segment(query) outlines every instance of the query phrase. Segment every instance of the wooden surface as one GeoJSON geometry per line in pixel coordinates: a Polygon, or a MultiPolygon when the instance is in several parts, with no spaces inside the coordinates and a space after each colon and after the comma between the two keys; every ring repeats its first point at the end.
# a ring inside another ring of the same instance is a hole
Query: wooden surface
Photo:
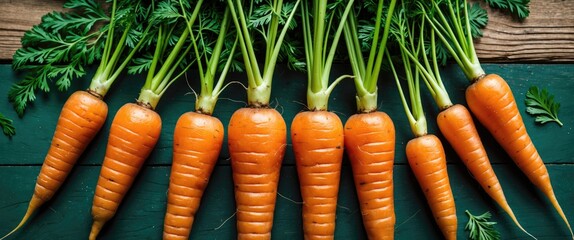
{"type": "MultiPolygon", "coordinates": [[[[477,53],[483,62],[547,61],[568,62],[574,61],[574,0],[531,0],[530,5],[531,15],[523,22],[516,22],[504,12],[489,9],[489,23],[484,32],[484,36],[476,45],[477,53]]],[[[0,0],[0,60],[10,60],[13,54],[20,46],[20,37],[33,25],[39,23],[42,15],[53,10],[60,10],[63,0],[54,1],[34,0],[0,0]]]]}
{"type": "MultiPolygon", "coordinates": [[[[570,180],[574,171],[574,117],[574,102],[568,100],[574,90],[574,64],[486,64],[484,70],[501,74],[511,85],[530,134],[548,168],[557,197],[570,220],[574,222],[574,187],[570,180]],[[531,116],[524,114],[524,94],[531,85],[547,87],[562,104],[560,115],[565,127],[554,124],[537,125],[531,116]]],[[[59,112],[69,93],[40,96],[23,118],[17,118],[9,103],[0,100],[0,111],[16,121],[17,135],[10,139],[0,136],[0,236],[17,224],[24,212],[33,190],[35,180],[50,142],[59,112]]],[[[122,204],[118,213],[103,230],[100,239],[161,239],[167,188],[169,177],[173,128],[178,117],[193,108],[194,100],[185,82],[180,81],[170,89],[157,108],[164,122],[160,141],[122,204]]],[[[120,106],[135,99],[143,82],[141,78],[130,76],[122,78],[109,93],[106,99],[109,105],[109,117],[103,129],[80,160],[60,191],[13,239],[86,239],[91,225],[90,209],[94,190],[104,153],[111,120],[120,106]]],[[[404,156],[405,143],[412,137],[393,82],[384,75],[380,87],[381,109],[389,114],[395,123],[397,133],[395,170],[394,175],[396,212],[397,216],[396,239],[441,239],[441,235],[404,156]]],[[[542,194],[533,186],[480,125],[479,130],[509,202],[524,227],[539,239],[569,239],[569,233],[565,225],[542,194]]],[[[458,235],[460,239],[467,239],[468,232],[463,231],[468,218],[463,212],[468,209],[476,215],[490,210],[504,239],[529,239],[518,230],[507,215],[481,190],[437,130],[434,118],[437,112],[430,96],[426,93],[423,97],[430,132],[437,134],[443,140],[447,153],[449,174],[454,194],[459,222],[458,235]]],[[[192,231],[192,239],[235,239],[235,228],[233,186],[226,143],[210,182],[192,231]]],[[[302,239],[301,226],[301,200],[292,151],[289,144],[282,169],[273,232],[274,239],[302,239]]],[[[336,235],[336,239],[365,239],[350,168],[345,158],[339,195],[336,235]]],[[[283,115],[289,127],[294,115],[303,108],[306,74],[291,72],[279,66],[274,83],[273,104],[283,115]]],[[[344,81],[332,95],[329,107],[345,121],[355,110],[352,81],[344,81]]],[[[233,111],[244,106],[245,91],[236,83],[228,89],[216,108],[216,114],[226,126],[233,111]]],[[[467,84],[461,71],[452,64],[444,69],[443,76],[453,102],[464,103],[464,89],[467,84]]],[[[0,96],[6,96],[10,82],[18,81],[18,75],[11,70],[9,64],[0,65],[0,78],[7,84],[0,84],[0,96]]],[[[72,85],[71,90],[82,89],[89,84],[87,80],[79,80],[72,85]]],[[[348,66],[338,65],[333,76],[349,72],[348,66]]],[[[232,74],[230,80],[244,81],[243,74],[232,74]]]]}

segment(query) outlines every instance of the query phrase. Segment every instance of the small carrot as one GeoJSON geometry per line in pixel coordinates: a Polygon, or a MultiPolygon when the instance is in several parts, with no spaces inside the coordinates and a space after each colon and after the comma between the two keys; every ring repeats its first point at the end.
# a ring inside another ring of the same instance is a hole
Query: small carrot
{"type": "Polygon", "coordinates": [[[108,111],[108,105],[98,96],[88,91],[77,91],[70,96],[62,108],[51,144],[39,174],[32,198],[27,209],[26,213],[17,227],[5,236],[2,239],[12,234],[22,227],[36,210],[42,205],[53,197],[55,193],[60,187],[85,149],[104,124],[108,111]]]}
{"type": "Polygon", "coordinates": [[[105,156],[96,188],[92,208],[93,224],[89,239],[95,239],[105,223],[113,217],[118,208],[120,203],[127,192],[140,169],[158,141],[161,129],[161,117],[147,105],[140,103],[136,104],[132,103],[128,103],[121,107],[116,114],[110,128],[110,132],[105,156]]]}
{"type": "Polygon", "coordinates": [[[273,74],[282,44],[301,0],[296,1],[291,11],[286,17],[283,8],[283,2],[275,0],[261,4],[256,1],[251,0],[248,9],[244,10],[244,2],[228,0],[228,4],[238,37],[238,41],[242,54],[248,81],[247,92],[247,98],[248,106],[237,110],[233,113],[228,126],[228,144],[233,175],[237,222],[237,239],[271,239],[271,235],[280,170],[286,147],[286,124],[280,113],[269,107],[273,74]],[[246,19],[250,19],[249,13],[253,13],[253,8],[258,9],[265,8],[269,14],[267,23],[260,25],[260,32],[264,32],[265,52],[263,61],[256,61],[260,55],[255,53],[253,46],[255,39],[254,33],[259,31],[251,31],[246,19]],[[265,62],[263,68],[259,67],[259,62],[265,62]]]}
{"type": "Polygon", "coordinates": [[[527,132],[512,92],[506,81],[496,74],[485,74],[476,53],[471,32],[471,25],[468,21],[469,12],[466,1],[461,4],[459,0],[453,1],[445,1],[444,9],[448,9],[446,14],[441,11],[441,7],[436,2],[432,2],[433,9],[423,15],[436,32],[471,84],[466,90],[466,100],[471,111],[487,129],[534,185],[540,189],[548,198],[569,229],[570,235],[574,240],[574,234],[566,216],[559,204],[553,190],[548,172],[544,164],[527,132]],[[463,6],[462,11],[459,6],[463,6]]]}
{"type": "Polygon", "coordinates": [[[232,46],[227,57],[227,61],[214,87],[214,83],[221,54],[224,49],[224,42],[228,40],[229,13],[228,8],[222,15],[213,5],[203,10],[205,14],[199,16],[201,20],[215,20],[222,21],[216,41],[212,41],[202,29],[197,33],[200,37],[194,37],[195,33],[190,31],[201,84],[201,91],[196,100],[195,111],[184,113],[179,119],[176,124],[173,136],[173,161],[171,169],[163,231],[163,239],[188,239],[203,195],[220,153],[224,136],[224,129],[221,121],[212,115],[219,96],[223,88],[223,83],[231,63],[236,44],[232,46]],[[213,42],[210,53],[204,52],[202,56],[199,48],[200,44],[213,42]],[[214,16],[223,16],[223,19],[213,19],[214,16]]]}
{"type": "Polygon", "coordinates": [[[417,64],[409,58],[412,50],[417,48],[413,41],[407,41],[407,36],[412,36],[412,29],[409,28],[410,24],[406,19],[406,12],[402,9],[397,16],[395,29],[404,29],[409,32],[400,32],[394,33],[397,41],[400,47],[401,57],[405,71],[405,75],[409,92],[410,107],[403,92],[399,78],[389,57],[390,64],[406,115],[415,138],[410,140],[407,144],[406,149],[406,155],[410,166],[426,198],[435,220],[445,239],[457,239],[457,220],[455,203],[448,175],[444,150],[441,142],[435,135],[427,133],[427,123],[424,114],[420,92],[420,87],[421,69],[417,69],[417,64]]]}
{"type": "MultiPolygon", "coordinates": [[[[111,86],[144,41],[138,42],[120,62],[120,56],[124,51],[127,34],[132,30],[131,26],[120,26],[116,24],[116,1],[113,1],[110,22],[108,26],[107,35],[104,52],[97,70],[92,78],[89,88],[85,91],[76,91],[67,99],[61,111],[50,147],[39,174],[37,180],[33,195],[25,214],[18,226],[5,236],[0,239],[7,237],[21,228],[38,208],[53,197],[63,183],[86,148],[105,123],[108,112],[108,105],[102,100],[111,86]],[[113,37],[113,32],[122,28],[124,34],[119,37],[113,37]]],[[[123,5],[124,10],[131,11],[132,4],[123,5]]]]}
{"type": "Polygon", "coordinates": [[[470,109],[477,118],[488,130],[516,164],[526,175],[531,182],[545,194],[566,224],[570,230],[572,236],[574,236],[568,220],[557,199],[551,184],[550,177],[542,159],[528,134],[511,90],[507,83],[500,76],[493,74],[488,74],[478,80],[467,88],[466,93],[466,99],[470,109]]]}
{"type": "Polygon", "coordinates": [[[352,168],[355,186],[361,210],[364,228],[369,239],[394,239],[394,231],[396,220],[394,207],[393,168],[395,153],[395,129],[392,120],[386,113],[378,111],[378,93],[377,82],[379,78],[380,66],[379,62],[383,60],[389,33],[391,21],[397,0],[392,0],[387,6],[386,21],[383,17],[384,1],[380,0],[377,5],[376,20],[369,25],[374,29],[371,46],[379,46],[370,48],[369,53],[363,53],[358,35],[359,29],[359,23],[363,24],[367,21],[359,22],[357,13],[351,11],[345,24],[344,34],[354,77],[358,113],[349,117],[344,127],[344,138],[345,146],[352,168]],[[365,62],[364,55],[369,55],[365,62]]]}
{"type": "Polygon", "coordinates": [[[336,114],[326,111],[305,111],[297,114],[293,120],[291,127],[291,138],[296,161],[301,193],[303,201],[303,218],[304,234],[306,239],[325,238],[334,234],[338,192],[344,145],[344,135],[342,122],[336,114]]]}
{"type": "Polygon", "coordinates": [[[280,171],[286,145],[286,124],[282,117],[275,109],[265,108],[241,108],[232,115],[228,128],[228,142],[235,189],[235,198],[237,210],[237,219],[238,239],[270,239],[280,171]]]}
{"type": "MultiPolygon", "coordinates": [[[[111,125],[104,159],[96,188],[91,212],[93,221],[89,239],[95,240],[106,222],[113,217],[136,177],[158,140],[160,135],[162,124],[161,117],[154,110],[162,96],[173,82],[183,75],[190,65],[180,68],[183,61],[192,48],[191,44],[186,44],[191,30],[187,26],[192,26],[203,1],[199,1],[196,5],[191,6],[193,13],[188,21],[187,17],[183,20],[164,22],[163,18],[152,17],[149,25],[158,26],[157,39],[155,46],[155,52],[150,63],[150,67],[136,103],[127,103],[118,110],[111,125]],[[171,34],[178,34],[177,42],[171,48],[169,45],[171,34]],[[179,74],[172,76],[179,69],[179,74]]],[[[184,13],[189,10],[182,7],[184,13]]],[[[174,10],[180,7],[174,5],[174,10]]]]}
{"type": "Polygon", "coordinates": [[[308,2],[304,1],[302,5],[302,11],[304,39],[308,78],[307,91],[307,105],[308,111],[301,112],[296,115],[291,125],[291,136],[303,203],[303,234],[305,239],[334,239],[337,202],[344,145],[344,137],[343,124],[337,115],[328,111],[328,100],[333,89],[343,79],[351,76],[344,75],[329,84],[330,70],[332,66],[333,58],[348,15],[351,10],[354,1],[351,0],[339,9],[333,9],[332,14],[340,14],[340,23],[336,29],[332,39],[328,38],[332,22],[326,25],[323,21],[327,13],[327,1],[314,1],[310,12],[308,2]],[[313,19],[313,26],[311,26],[311,15],[313,19]]]}
{"type": "Polygon", "coordinates": [[[435,135],[428,134],[413,139],[408,142],[406,148],[406,155],[410,166],[423,191],[429,205],[432,210],[434,218],[446,239],[456,239],[457,227],[457,221],[455,204],[454,199],[450,185],[446,165],[446,159],[443,147],[440,141],[435,135]]]}

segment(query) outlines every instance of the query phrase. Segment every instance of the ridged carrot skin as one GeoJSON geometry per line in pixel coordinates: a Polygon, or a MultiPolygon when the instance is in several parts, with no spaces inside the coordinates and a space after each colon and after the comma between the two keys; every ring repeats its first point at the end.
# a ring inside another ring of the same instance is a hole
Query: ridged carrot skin
{"type": "Polygon", "coordinates": [[[547,196],[554,207],[567,225],[572,236],[574,235],[567,219],[555,195],[551,184],[550,177],[544,163],[527,132],[514,97],[510,88],[506,81],[496,74],[488,74],[478,80],[467,88],[466,93],[466,99],[469,107],[472,112],[494,137],[516,164],[526,175],[532,183],[542,191],[547,196]]]}
{"type": "Polygon", "coordinates": [[[361,210],[363,222],[368,238],[372,240],[379,239],[394,239],[394,229],[396,220],[394,208],[393,179],[393,166],[395,154],[395,130],[394,125],[391,119],[385,112],[376,112],[364,113],[352,115],[345,124],[344,131],[344,136],[345,148],[349,157],[353,173],[355,185],[361,210]]]}
{"type": "Polygon", "coordinates": [[[429,134],[412,139],[408,142],[406,148],[406,155],[410,166],[427,200],[436,222],[446,239],[453,240],[457,238],[457,221],[455,203],[447,171],[445,153],[441,141],[434,135],[429,134]]]}
{"type": "Polygon", "coordinates": [[[114,216],[123,198],[129,189],[145,161],[155,146],[159,138],[162,125],[160,116],[150,108],[139,104],[129,103],[121,107],[112,121],[105,155],[95,192],[92,209],[93,226],[88,239],[92,240],[96,238],[104,224],[114,216]]]}
{"type": "Polygon", "coordinates": [[[235,199],[237,210],[237,225],[238,239],[270,239],[273,221],[280,170],[286,147],[286,125],[284,119],[275,109],[265,108],[241,108],[232,115],[228,128],[228,145],[231,158],[231,164],[233,175],[235,199]]]}
{"type": "Polygon", "coordinates": [[[456,104],[440,112],[437,118],[437,123],[441,132],[455,151],[472,175],[491,198],[497,202],[501,207],[507,213],[520,229],[524,230],[518,221],[507,201],[499,181],[492,167],[489,159],[476,128],[471,115],[467,108],[460,104],[456,104]]]}
{"type": "Polygon", "coordinates": [[[17,227],[11,232],[7,236],[16,231],[20,228],[39,207],[52,198],[69,174],[79,158],[91,141],[104,125],[108,111],[107,103],[103,102],[101,96],[84,91],[76,91],[68,98],[63,107],[59,117],[49,150],[39,173],[33,195],[25,215],[17,227]]]}
{"type": "Polygon", "coordinates": [[[173,136],[173,161],[171,169],[170,180],[167,199],[167,208],[164,221],[163,235],[163,239],[188,239],[191,231],[195,216],[200,204],[202,196],[209,181],[210,176],[216,164],[222,145],[224,133],[224,129],[220,120],[212,116],[194,112],[189,112],[182,115],[177,122],[175,128],[173,136]]]}
{"type": "Polygon", "coordinates": [[[326,111],[308,111],[298,113],[293,120],[291,127],[291,137],[296,163],[303,203],[303,230],[305,239],[334,239],[336,211],[342,160],[344,148],[344,136],[343,125],[340,119],[336,114],[326,111]]]}

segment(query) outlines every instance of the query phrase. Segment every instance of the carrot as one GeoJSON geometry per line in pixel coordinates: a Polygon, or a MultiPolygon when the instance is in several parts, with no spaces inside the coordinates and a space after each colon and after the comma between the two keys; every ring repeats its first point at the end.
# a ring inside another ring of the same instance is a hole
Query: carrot
{"type": "Polygon", "coordinates": [[[291,135],[303,203],[303,218],[304,234],[306,239],[328,238],[334,234],[338,192],[344,145],[343,125],[339,117],[335,113],[324,111],[306,111],[296,115],[291,126],[291,135]]]}
{"type": "MultiPolygon", "coordinates": [[[[423,79],[428,80],[425,76],[424,68],[417,67],[417,63],[416,58],[411,59],[412,53],[417,53],[416,49],[420,49],[421,45],[416,43],[411,39],[407,42],[407,36],[413,36],[413,29],[409,27],[412,24],[407,21],[404,2],[401,9],[396,16],[395,29],[404,29],[394,34],[400,47],[401,58],[405,71],[405,75],[409,92],[408,99],[410,99],[410,107],[403,92],[400,80],[389,56],[388,58],[408,121],[415,138],[410,140],[407,144],[406,149],[406,154],[409,165],[413,172],[425,196],[435,220],[445,239],[457,239],[457,223],[456,208],[454,198],[449,180],[444,149],[440,140],[435,135],[427,133],[427,122],[424,114],[420,92],[420,82],[421,74],[423,75],[423,79]]],[[[426,82],[427,85],[431,83],[426,82]]]]}
{"type": "Polygon", "coordinates": [[[1,239],[3,239],[20,229],[37,209],[53,197],[55,193],[60,187],[85,149],[104,124],[108,112],[108,108],[106,103],[102,101],[101,97],[87,91],[77,91],[71,95],[65,103],[60,114],[51,144],[37,179],[36,185],[26,213],[16,228],[1,239]]]}
{"type": "Polygon", "coordinates": [[[540,189],[548,198],[567,226],[574,240],[574,233],[554,193],[547,170],[526,130],[510,87],[500,76],[493,74],[486,75],[476,54],[471,32],[471,25],[468,19],[469,11],[465,0],[461,5],[458,0],[454,2],[450,1],[445,3],[448,13],[444,14],[436,2],[432,3],[433,16],[426,12],[424,16],[435,31],[457,63],[471,84],[466,91],[466,100],[471,111],[487,129],[534,185],[540,189]],[[462,4],[463,9],[459,8],[462,4]]]}
{"type": "Polygon", "coordinates": [[[396,220],[394,208],[393,179],[393,169],[395,146],[395,132],[393,123],[389,116],[383,112],[372,112],[370,113],[356,114],[350,117],[345,124],[344,133],[345,148],[349,157],[352,169],[356,189],[359,200],[364,225],[369,239],[394,239],[394,227],[396,220]]]}
{"type": "MultiPolygon", "coordinates": [[[[190,18],[180,18],[176,21],[166,20],[155,15],[151,19],[150,25],[158,26],[156,39],[154,43],[155,51],[153,56],[149,63],[150,67],[136,103],[127,103],[119,109],[112,123],[105,155],[93,200],[92,211],[93,224],[89,237],[92,240],[96,238],[106,222],[113,217],[136,177],[158,140],[160,135],[162,122],[159,114],[154,111],[159,101],[171,84],[186,72],[190,65],[181,67],[185,57],[193,47],[187,42],[191,27],[197,17],[202,1],[198,1],[195,6],[190,6],[192,11],[190,18]],[[173,46],[168,45],[172,37],[176,37],[177,41],[173,46]],[[176,76],[172,76],[177,70],[181,70],[176,76]]],[[[172,9],[179,9],[179,3],[172,2],[172,9]]],[[[191,10],[181,6],[182,15],[191,10]]],[[[163,14],[161,10],[157,10],[152,14],[163,14]]]]}
{"type": "Polygon", "coordinates": [[[327,25],[323,21],[327,14],[327,1],[313,1],[311,12],[308,2],[304,1],[302,9],[304,40],[308,76],[307,95],[307,105],[308,111],[299,112],[295,117],[291,125],[291,134],[293,149],[295,155],[303,206],[302,214],[303,222],[303,234],[305,239],[334,239],[337,202],[344,145],[344,137],[343,124],[337,115],[328,111],[328,100],[333,89],[343,79],[351,76],[343,75],[329,84],[330,70],[333,62],[334,52],[337,47],[347,17],[352,7],[353,1],[349,1],[346,5],[341,4],[341,9],[333,9],[332,16],[336,15],[340,22],[331,40],[329,33],[334,22],[329,21],[327,25]],[[313,16],[313,27],[309,16],[313,16]]]}
{"type": "Polygon", "coordinates": [[[440,76],[437,59],[435,39],[435,32],[431,27],[430,34],[425,32],[425,28],[424,22],[421,22],[418,43],[418,47],[422,48],[427,40],[430,44],[430,56],[432,60],[432,65],[429,61],[429,57],[421,51],[417,52],[415,48],[408,49],[404,44],[400,44],[404,52],[414,64],[417,69],[421,74],[429,90],[440,110],[440,112],[437,117],[437,123],[441,132],[453,148],[469,171],[491,198],[495,200],[510,217],[519,228],[528,235],[533,238],[535,238],[521,226],[509,205],[503,192],[500,183],[497,178],[477,131],[472,118],[466,107],[462,105],[458,104],[453,105],[440,76]],[[428,39],[423,37],[427,35],[428,39]]]}
{"type": "Polygon", "coordinates": [[[141,168],[145,160],[150,154],[158,140],[161,129],[161,119],[159,115],[148,106],[141,104],[128,103],[121,107],[116,114],[112,122],[105,156],[96,188],[92,209],[93,223],[89,238],[94,240],[104,224],[114,216],[123,198],[132,184],[137,174],[141,168]]]}
{"type": "Polygon", "coordinates": [[[182,115],[179,119],[175,127],[173,138],[173,163],[171,168],[170,181],[167,200],[167,208],[164,222],[163,239],[188,239],[194,219],[195,214],[197,210],[213,169],[217,161],[222,146],[224,130],[221,121],[214,117],[199,113],[189,112],[182,115]]]}
{"type": "Polygon", "coordinates": [[[207,16],[212,21],[216,20],[222,23],[218,30],[217,41],[211,47],[211,54],[207,53],[200,54],[198,43],[213,42],[205,32],[198,32],[199,38],[195,38],[192,31],[192,40],[201,83],[201,94],[196,98],[195,112],[188,112],[183,114],[176,123],[173,139],[173,163],[171,169],[163,231],[163,239],[188,239],[192,228],[196,213],[199,208],[201,199],[217,161],[221,149],[224,136],[224,129],[220,120],[212,116],[218,97],[222,90],[222,86],[234,53],[235,44],[231,49],[227,62],[221,73],[216,85],[213,87],[221,53],[224,49],[229,22],[229,10],[224,11],[223,19],[213,19],[214,16],[221,16],[220,12],[212,12],[216,9],[213,5],[203,11],[208,13],[200,16],[203,21],[207,16]]]}
{"type": "Polygon", "coordinates": [[[446,239],[456,239],[457,225],[456,211],[454,199],[450,185],[446,167],[446,159],[443,147],[439,139],[431,133],[408,141],[406,148],[406,153],[409,164],[414,174],[422,189],[436,221],[443,234],[446,239]]]}
{"type": "Polygon", "coordinates": [[[232,115],[228,128],[228,143],[232,166],[237,216],[238,239],[270,239],[276,198],[281,165],[286,145],[286,124],[282,117],[276,110],[268,108],[241,108],[232,115]]]}
{"type": "MultiPolygon", "coordinates": [[[[39,207],[52,198],[63,183],[86,148],[105,123],[108,112],[108,106],[102,99],[144,41],[138,42],[120,62],[120,56],[124,51],[127,34],[132,30],[130,26],[126,27],[116,25],[116,0],[112,5],[111,19],[108,27],[107,38],[104,45],[105,50],[99,65],[86,91],[76,91],[67,99],[61,111],[51,143],[49,150],[39,173],[33,195],[25,214],[18,226],[9,233],[0,239],[7,237],[21,228],[39,207]],[[112,32],[123,28],[123,35],[114,38],[112,32]]],[[[124,11],[131,11],[132,4],[122,5],[124,11]]]]}
{"type": "Polygon", "coordinates": [[[466,93],[466,99],[470,109],[477,118],[488,130],[516,164],[526,175],[531,182],[544,193],[568,227],[573,235],[572,230],[566,216],[561,207],[555,195],[551,184],[550,177],[543,161],[526,130],[524,123],[517,107],[515,99],[509,86],[500,76],[493,74],[488,74],[478,80],[467,88],[466,93]]]}
{"type": "Polygon", "coordinates": [[[344,34],[350,61],[353,69],[358,113],[351,116],[344,125],[344,138],[345,146],[352,168],[355,186],[362,214],[363,224],[369,239],[394,239],[394,230],[396,219],[394,207],[393,180],[393,168],[395,148],[395,129],[392,120],[386,113],[378,111],[378,93],[377,82],[379,78],[380,66],[383,59],[390,28],[391,20],[397,0],[392,1],[387,5],[386,18],[383,18],[384,0],[379,0],[377,6],[375,22],[358,21],[358,13],[351,11],[345,23],[344,34]],[[374,29],[372,41],[369,45],[379,47],[372,47],[366,54],[362,49],[358,34],[360,28],[359,23],[363,24],[368,23],[374,29]]]}
{"type": "Polygon", "coordinates": [[[291,12],[285,13],[282,1],[276,0],[262,4],[252,0],[244,6],[249,6],[248,12],[243,9],[244,5],[241,1],[227,0],[238,37],[238,41],[242,54],[248,81],[247,92],[247,98],[248,106],[237,110],[233,113],[228,126],[228,142],[234,185],[234,191],[237,213],[237,239],[270,239],[272,228],[280,170],[286,147],[286,124],[280,113],[269,107],[273,74],[281,47],[300,1],[295,1],[291,12]],[[264,65],[261,69],[257,60],[260,55],[255,53],[253,46],[255,39],[254,33],[264,33],[265,51],[264,65]],[[257,31],[251,31],[247,20],[255,16],[247,15],[262,9],[269,13],[258,17],[266,19],[265,24],[260,24],[257,31]],[[279,25],[283,25],[280,31],[279,25]]]}

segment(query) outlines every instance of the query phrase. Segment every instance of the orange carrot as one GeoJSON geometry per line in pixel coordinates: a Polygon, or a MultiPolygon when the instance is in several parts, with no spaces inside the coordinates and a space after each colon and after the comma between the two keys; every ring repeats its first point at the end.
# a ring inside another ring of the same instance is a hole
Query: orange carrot
{"type": "Polygon", "coordinates": [[[513,94],[508,84],[499,76],[494,74],[490,74],[482,77],[468,87],[466,91],[466,99],[470,109],[477,118],[489,131],[521,170],[525,173],[529,180],[545,194],[564,221],[568,227],[573,237],[572,229],[554,193],[548,172],[543,162],[526,130],[524,123],[520,114],[513,94]]]}
{"type": "Polygon", "coordinates": [[[457,225],[456,211],[454,199],[448,177],[446,166],[446,160],[443,147],[439,139],[435,136],[431,134],[427,134],[408,141],[406,148],[406,153],[409,164],[431,208],[434,218],[446,239],[456,239],[457,225]]]}
{"type": "Polygon", "coordinates": [[[241,50],[247,76],[247,97],[248,107],[239,109],[232,115],[228,127],[228,144],[233,175],[235,200],[237,211],[237,239],[271,239],[271,234],[280,170],[286,146],[286,124],[281,114],[274,109],[269,108],[274,71],[282,44],[301,0],[296,1],[287,19],[282,20],[280,14],[283,10],[283,2],[274,0],[271,4],[265,3],[265,8],[272,8],[268,15],[269,21],[259,26],[261,31],[251,31],[247,23],[253,8],[259,8],[263,6],[251,3],[246,9],[241,1],[226,0],[228,4],[238,37],[237,42],[241,50]],[[265,54],[255,54],[253,43],[257,32],[267,32],[263,38],[265,43],[265,54]],[[259,56],[264,56],[264,60],[258,61],[259,56]],[[260,68],[260,62],[265,64],[260,68]]]}
{"type": "MultiPolygon", "coordinates": [[[[191,37],[195,51],[195,59],[198,66],[199,78],[201,82],[201,91],[196,100],[195,112],[188,112],[183,114],[176,123],[173,139],[173,163],[171,169],[167,200],[167,206],[164,220],[163,239],[188,239],[204,192],[217,161],[222,145],[224,134],[224,129],[220,120],[211,116],[223,87],[224,80],[234,55],[235,45],[231,48],[227,61],[214,87],[215,78],[220,61],[221,53],[224,49],[229,23],[229,9],[226,9],[222,19],[213,19],[214,16],[220,16],[219,11],[214,14],[204,14],[199,17],[207,17],[211,20],[217,20],[222,22],[216,42],[212,48],[211,55],[207,56],[199,54],[199,43],[210,42],[200,38],[191,37]]],[[[204,30],[200,29],[197,34],[201,35],[204,30]]],[[[205,31],[213,31],[213,29],[205,29],[205,31]]],[[[211,7],[211,11],[217,8],[211,7]]],[[[210,35],[205,33],[204,37],[210,35]]]]}
{"type": "Polygon", "coordinates": [[[291,127],[291,136],[296,162],[303,204],[303,225],[304,235],[306,239],[332,238],[335,230],[335,219],[344,142],[343,126],[339,117],[335,113],[324,111],[307,111],[298,113],[293,120],[291,127]]]}
{"type": "Polygon", "coordinates": [[[177,122],[173,137],[173,163],[171,169],[170,181],[167,200],[167,208],[164,223],[164,228],[163,239],[188,239],[194,219],[195,214],[197,210],[213,169],[217,161],[222,146],[224,131],[223,126],[220,120],[214,117],[205,114],[189,112],[182,115],[177,122]]]}
{"type": "MultiPolygon", "coordinates": [[[[117,1],[113,1],[111,9],[110,21],[107,25],[107,36],[104,46],[105,50],[102,54],[98,68],[92,78],[88,90],[75,92],[66,100],[59,117],[51,144],[39,174],[33,195],[25,215],[17,227],[8,234],[0,239],[4,238],[20,229],[36,210],[43,204],[52,198],[69,174],[79,158],[106,121],[109,106],[103,101],[105,95],[144,41],[139,41],[129,52],[126,56],[122,55],[126,46],[127,33],[132,30],[132,25],[116,25],[116,16],[117,1]],[[124,34],[117,38],[111,33],[122,30],[124,34]]],[[[75,56],[82,58],[87,52],[75,56]]],[[[122,5],[124,11],[129,5],[122,5]]]]}
{"type": "Polygon", "coordinates": [[[395,146],[395,130],[392,120],[385,112],[378,112],[365,113],[352,115],[347,121],[344,128],[344,136],[345,148],[349,157],[353,173],[356,190],[360,205],[363,221],[367,235],[369,239],[394,239],[394,227],[396,221],[394,207],[393,180],[393,169],[395,146]]]}
{"type": "Polygon", "coordinates": [[[270,239],[281,165],[286,145],[286,124],[282,117],[275,109],[265,108],[241,108],[232,115],[228,128],[228,141],[232,167],[237,215],[237,223],[238,239],[270,239]]]}
{"type": "Polygon", "coordinates": [[[92,208],[93,225],[88,239],[95,239],[106,222],[114,216],[120,204],[158,140],[160,135],[162,124],[161,117],[154,111],[161,98],[171,84],[185,73],[186,68],[180,68],[181,63],[192,48],[190,45],[185,44],[190,33],[190,29],[196,17],[203,1],[199,1],[196,5],[192,6],[194,14],[191,19],[183,18],[164,24],[159,24],[155,46],[155,53],[151,61],[144,85],[141,90],[136,103],[127,103],[118,110],[111,126],[105,156],[96,188],[92,208]],[[181,29],[177,42],[173,46],[168,48],[168,34],[176,34],[166,29],[181,29]],[[174,77],[176,70],[181,70],[174,77]]]}
{"type": "Polygon", "coordinates": [[[112,122],[104,159],[95,192],[92,209],[93,224],[89,239],[95,239],[105,223],[114,216],[123,198],[132,184],[143,164],[153,149],[159,138],[161,127],[161,119],[159,115],[148,106],[141,104],[128,103],[121,107],[118,111],[112,122]]]}
{"type": "Polygon", "coordinates": [[[55,193],[60,187],[85,149],[104,124],[108,112],[108,108],[106,103],[102,101],[101,96],[89,91],[77,91],[70,96],[64,105],[60,114],[51,144],[37,179],[36,185],[26,213],[17,227],[5,236],[2,239],[12,234],[22,227],[34,212],[42,205],[53,197],[55,193]]]}
{"type": "Polygon", "coordinates": [[[456,104],[440,112],[437,118],[437,123],[442,133],[470,172],[476,180],[491,198],[497,202],[501,207],[511,218],[520,229],[530,236],[535,238],[521,226],[507,201],[499,181],[491,165],[486,152],[477,131],[471,116],[467,109],[462,105],[456,104]]]}
{"type": "MultiPolygon", "coordinates": [[[[445,153],[441,141],[434,135],[427,133],[427,122],[424,114],[420,92],[420,79],[422,74],[427,86],[433,83],[427,77],[424,68],[420,68],[416,57],[412,57],[413,50],[418,46],[412,42],[408,42],[404,33],[397,36],[397,42],[399,43],[403,65],[405,70],[405,77],[407,81],[410,104],[408,104],[397,73],[390,59],[390,54],[388,58],[408,121],[415,138],[410,140],[406,146],[406,154],[409,165],[413,172],[423,192],[433,214],[435,220],[445,239],[457,239],[457,220],[455,202],[448,176],[445,153]]],[[[407,29],[412,25],[406,21],[405,11],[400,11],[401,16],[397,22],[400,28],[407,29]]],[[[432,94],[436,101],[437,94],[432,94]]]]}

